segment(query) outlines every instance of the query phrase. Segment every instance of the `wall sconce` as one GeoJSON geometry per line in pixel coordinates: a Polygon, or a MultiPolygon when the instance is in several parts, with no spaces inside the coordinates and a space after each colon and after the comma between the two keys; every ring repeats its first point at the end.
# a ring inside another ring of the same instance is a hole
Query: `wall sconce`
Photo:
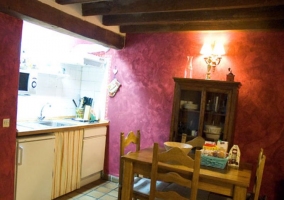
{"type": "Polygon", "coordinates": [[[206,79],[210,80],[211,69],[212,67],[212,72],[214,72],[216,66],[219,65],[223,55],[225,54],[225,51],[222,43],[214,43],[213,45],[209,43],[204,43],[200,52],[200,54],[202,54],[205,56],[204,59],[207,65],[207,68],[206,79]]]}

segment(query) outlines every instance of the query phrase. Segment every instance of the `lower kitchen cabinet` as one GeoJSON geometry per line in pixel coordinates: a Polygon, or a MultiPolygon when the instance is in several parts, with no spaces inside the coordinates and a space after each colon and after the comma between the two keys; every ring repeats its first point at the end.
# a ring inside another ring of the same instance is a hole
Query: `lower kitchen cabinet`
{"type": "Polygon", "coordinates": [[[60,132],[55,132],[55,151],[54,168],[52,199],[56,198],[63,195],[80,188],[80,175],[81,167],[82,145],[84,129],[78,129],[76,130],[68,130],[60,132]]]}
{"type": "Polygon", "coordinates": [[[85,185],[101,178],[101,173],[103,169],[104,165],[105,151],[106,138],[106,134],[107,128],[105,127],[96,127],[94,128],[90,128],[84,129],[83,147],[82,154],[81,178],[81,186],[85,185]]]}
{"type": "Polygon", "coordinates": [[[38,199],[43,200],[50,200],[66,194],[96,180],[100,179],[104,165],[107,126],[98,126],[90,128],[66,129],[54,133],[34,135],[32,136],[22,136],[17,138],[17,157],[15,183],[15,200],[34,200],[38,199]]]}
{"type": "Polygon", "coordinates": [[[54,154],[55,140],[54,134],[44,134],[42,135],[21,137],[17,138],[17,153],[15,191],[15,200],[31,200],[35,199],[46,200],[51,200],[52,182],[52,176],[54,160],[54,154]]]}

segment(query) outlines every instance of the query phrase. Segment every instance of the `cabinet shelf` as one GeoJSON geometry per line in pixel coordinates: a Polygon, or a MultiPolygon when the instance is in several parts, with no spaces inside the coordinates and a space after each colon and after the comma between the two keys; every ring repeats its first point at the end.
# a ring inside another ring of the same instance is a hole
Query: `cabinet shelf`
{"type": "Polygon", "coordinates": [[[224,113],[208,112],[205,112],[206,115],[215,115],[222,116],[226,116],[226,114],[224,113]]]}
{"type": "Polygon", "coordinates": [[[191,132],[197,131],[197,135],[204,137],[207,141],[211,139],[206,138],[205,129],[205,125],[215,125],[221,127],[222,129],[219,139],[224,140],[229,142],[229,147],[232,143],[234,132],[234,125],[238,94],[239,87],[242,85],[238,82],[233,82],[209,80],[178,78],[174,78],[175,84],[173,107],[172,114],[170,138],[171,141],[181,141],[181,137],[183,133],[187,134],[187,140],[193,139],[196,136],[192,136],[191,132]],[[191,102],[192,104],[199,105],[197,110],[184,109],[182,105],[186,102],[191,102]]]}
{"type": "Polygon", "coordinates": [[[182,112],[189,112],[200,113],[200,111],[199,110],[195,110],[185,109],[181,109],[182,112]]]}

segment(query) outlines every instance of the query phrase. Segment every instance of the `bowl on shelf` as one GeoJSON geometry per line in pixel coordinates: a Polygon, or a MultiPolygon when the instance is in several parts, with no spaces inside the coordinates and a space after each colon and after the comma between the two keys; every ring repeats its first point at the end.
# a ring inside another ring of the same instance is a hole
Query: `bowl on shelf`
{"type": "Polygon", "coordinates": [[[187,154],[191,151],[192,147],[193,146],[188,144],[177,142],[167,141],[169,142],[164,142],[164,146],[166,150],[169,150],[174,147],[178,147],[179,148],[187,154]]]}
{"type": "Polygon", "coordinates": [[[213,133],[205,131],[206,137],[208,139],[214,140],[215,141],[219,140],[220,136],[220,133],[213,133]]]}
{"type": "Polygon", "coordinates": [[[212,125],[205,125],[205,132],[206,132],[214,134],[219,134],[220,135],[222,128],[223,127],[212,125]]]}
{"type": "Polygon", "coordinates": [[[184,104],[184,109],[190,110],[194,110],[198,109],[198,104],[193,104],[190,100],[188,103],[184,104]]]}

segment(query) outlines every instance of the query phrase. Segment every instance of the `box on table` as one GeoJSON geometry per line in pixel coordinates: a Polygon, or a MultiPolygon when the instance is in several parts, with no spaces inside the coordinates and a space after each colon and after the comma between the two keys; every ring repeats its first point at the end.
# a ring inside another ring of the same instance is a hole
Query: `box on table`
{"type": "Polygon", "coordinates": [[[201,165],[203,166],[207,166],[216,168],[223,169],[226,167],[228,161],[228,157],[226,158],[220,158],[212,156],[204,155],[202,153],[201,158],[201,165]]]}
{"type": "Polygon", "coordinates": [[[227,152],[228,142],[224,141],[218,141],[217,144],[214,142],[206,141],[203,147],[201,158],[201,165],[203,166],[207,166],[216,168],[223,169],[226,167],[228,160],[227,152]]]}

